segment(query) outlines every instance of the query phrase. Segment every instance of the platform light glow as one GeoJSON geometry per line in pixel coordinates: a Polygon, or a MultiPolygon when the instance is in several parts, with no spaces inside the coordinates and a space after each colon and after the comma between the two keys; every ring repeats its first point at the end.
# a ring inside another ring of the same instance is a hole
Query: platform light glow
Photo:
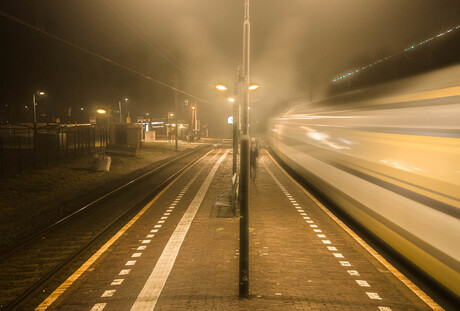
{"type": "Polygon", "coordinates": [[[229,89],[224,85],[222,84],[219,84],[215,86],[216,88],[217,89],[221,91],[225,91],[229,89]]]}

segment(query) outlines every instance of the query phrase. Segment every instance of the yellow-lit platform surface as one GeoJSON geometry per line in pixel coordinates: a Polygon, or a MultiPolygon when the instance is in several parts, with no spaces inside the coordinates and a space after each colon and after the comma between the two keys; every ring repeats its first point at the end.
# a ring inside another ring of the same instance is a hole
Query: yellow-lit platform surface
{"type": "Polygon", "coordinates": [[[263,149],[259,158],[256,180],[250,184],[250,299],[238,299],[239,219],[233,216],[231,208],[216,204],[217,198],[225,196],[231,189],[232,169],[232,155],[229,149],[215,149],[179,177],[163,191],[90,259],[39,306],[38,310],[291,310],[427,310],[439,308],[432,301],[329,212],[311,195],[286,174],[263,149]]]}

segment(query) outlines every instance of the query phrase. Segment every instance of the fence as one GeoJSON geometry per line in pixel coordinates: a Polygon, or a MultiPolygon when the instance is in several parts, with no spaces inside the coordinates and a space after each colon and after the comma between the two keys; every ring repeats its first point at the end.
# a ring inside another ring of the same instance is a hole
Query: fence
{"type": "Polygon", "coordinates": [[[108,131],[106,128],[98,129],[90,125],[53,125],[39,126],[35,132],[33,126],[23,125],[9,125],[0,127],[0,176],[4,177],[16,175],[27,169],[47,167],[71,160],[95,150],[96,148],[105,147],[108,141],[108,131]]]}

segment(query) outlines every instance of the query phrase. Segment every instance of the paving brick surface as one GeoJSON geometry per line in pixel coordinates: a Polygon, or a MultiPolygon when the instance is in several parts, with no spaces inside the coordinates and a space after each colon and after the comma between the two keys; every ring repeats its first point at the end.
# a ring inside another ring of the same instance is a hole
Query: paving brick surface
{"type": "MultiPolygon", "coordinates": [[[[154,310],[430,310],[421,300],[326,214],[299,188],[277,166],[263,151],[259,160],[257,180],[251,184],[250,209],[250,299],[238,300],[238,248],[239,222],[226,207],[219,207],[215,204],[217,197],[230,190],[231,182],[232,157],[230,152],[219,168],[184,240],[174,265],[156,305],[154,310]]],[[[99,303],[105,303],[103,310],[129,310],[150,274],[176,226],[218,157],[217,150],[169,189],[126,234],[122,236],[94,266],[53,305],[51,309],[66,310],[89,310],[99,303]],[[144,240],[151,229],[164,214],[180,192],[200,169],[202,170],[196,180],[185,193],[174,210],[137,260],[128,276],[120,277],[119,273],[144,240]],[[111,297],[101,297],[106,290],[117,289],[111,297]],[[125,279],[120,285],[109,285],[117,278],[125,279]]]]}

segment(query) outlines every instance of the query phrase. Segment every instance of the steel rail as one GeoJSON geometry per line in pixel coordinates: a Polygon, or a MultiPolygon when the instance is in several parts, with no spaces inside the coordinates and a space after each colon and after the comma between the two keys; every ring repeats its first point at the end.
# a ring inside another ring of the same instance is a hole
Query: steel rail
{"type": "MultiPolygon", "coordinates": [[[[39,280],[31,286],[14,300],[6,305],[4,310],[14,310],[32,294],[49,281],[58,273],[70,263],[78,256],[84,252],[104,235],[131,214],[135,212],[144,206],[156,195],[185,170],[206,156],[206,154],[190,162],[175,172],[152,190],[132,205],[132,207],[119,216],[80,248],[73,253],[56,266],[39,280]]],[[[204,148],[201,148],[174,159],[155,169],[156,172],[160,167],[164,167],[169,163],[190,154],[204,148]]],[[[123,189],[126,185],[130,184],[134,181],[141,180],[139,177],[117,189],[123,189]]],[[[150,172],[141,176],[142,177],[147,176],[153,172],[150,172]]],[[[112,191],[108,194],[116,193],[112,191]]]]}
{"type": "Polygon", "coordinates": [[[183,154],[168,161],[146,173],[140,176],[105,194],[98,198],[50,225],[26,238],[14,246],[7,250],[1,250],[0,262],[8,258],[15,252],[21,249],[27,245],[31,243],[53,229],[64,223],[69,220],[78,215],[89,208],[106,199],[113,197],[115,194],[119,193],[128,187],[142,180],[151,175],[183,158],[201,150],[203,148],[199,148],[183,154]]]}

